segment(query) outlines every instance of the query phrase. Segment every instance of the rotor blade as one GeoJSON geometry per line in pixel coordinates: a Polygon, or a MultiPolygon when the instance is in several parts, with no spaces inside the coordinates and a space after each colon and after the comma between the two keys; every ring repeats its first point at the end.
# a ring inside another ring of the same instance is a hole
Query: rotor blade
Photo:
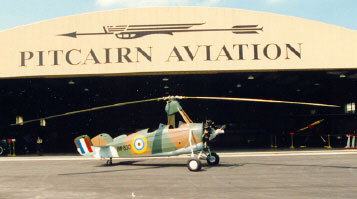
{"type": "Polygon", "coordinates": [[[42,120],[51,119],[59,117],[67,116],[80,113],[92,111],[109,108],[121,106],[133,104],[146,102],[157,101],[164,99],[162,98],[154,98],[152,99],[142,100],[118,103],[110,105],[95,107],[87,109],[79,110],[65,113],[51,116],[25,121],[19,123],[11,124],[11,126],[22,125],[28,123],[34,122],[42,120]]]}
{"type": "Polygon", "coordinates": [[[333,107],[339,107],[341,106],[333,105],[324,104],[316,103],[299,102],[289,101],[271,100],[263,99],[245,98],[240,98],[222,97],[191,97],[185,96],[182,98],[189,99],[201,99],[218,100],[237,101],[241,101],[256,102],[275,103],[295,104],[304,105],[314,106],[333,107]]]}

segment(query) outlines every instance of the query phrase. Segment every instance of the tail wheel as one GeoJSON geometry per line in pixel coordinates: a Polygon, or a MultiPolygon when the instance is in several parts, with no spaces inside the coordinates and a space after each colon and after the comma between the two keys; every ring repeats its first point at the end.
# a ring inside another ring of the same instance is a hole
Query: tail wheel
{"type": "Polygon", "coordinates": [[[0,145],[0,155],[2,155],[3,151],[4,151],[2,147],[0,145]]]}
{"type": "Polygon", "coordinates": [[[202,164],[201,166],[201,161],[196,158],[192,158],[188,160],[187,165],[188,169],[191,171],[197,171],[201,170],[202,164]]]}
{"type": "Polygon", "coordinates": [[[107,160],[106,164],[107,166],[111,166],[112,164],[112,158],[108,159],[110,160],[107,160]]]}
{"type": "Polygon", "coordinates": [[[214,152],[212,152],[210,153],[212,154],[207,156],[207,161],[208,165],[214,166],[219,164],[219,160],[220,160],[219,156],[214,152]]]}

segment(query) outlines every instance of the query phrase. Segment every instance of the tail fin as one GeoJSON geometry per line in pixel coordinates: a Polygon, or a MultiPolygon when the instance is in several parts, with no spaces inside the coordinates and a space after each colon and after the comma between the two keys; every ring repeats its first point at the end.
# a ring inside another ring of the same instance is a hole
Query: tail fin
{"type": "Polygon", "coordinates": [[[94,155],[95,154],[92,142],[91,141],[89,136],[87,135],[83,135],[74,139],[74,142],[77,148],[77,150],[81,155],[90,156],[94,155]]]}

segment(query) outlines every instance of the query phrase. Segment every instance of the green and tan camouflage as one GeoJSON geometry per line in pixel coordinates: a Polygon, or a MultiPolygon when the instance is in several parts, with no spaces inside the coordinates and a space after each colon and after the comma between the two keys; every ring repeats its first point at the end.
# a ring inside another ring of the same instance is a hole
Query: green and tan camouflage
{"type": "Polygon", "coordinates": [[[141,130],[129,135],[122,135],[112,139],[111,136],[105,133],[97,135],[97,136],[91,139],[95,153],[95,157],[101,158],[116,157],[131,157],[135,156],[139,157],[150,156],[164,156],[177,155],[191,152],[191,146],[194,151],[202,150],[203,146],[202,140],[203,128],[203,123],[191,123],[189,124],[183,124],[177,128],[169,130],[168,125],[160,125],[158,129],[152,132],[148,132],[148,129],[141,130]],[[192,137],[192,143],[190,143],[190,133],[192,137]]]}

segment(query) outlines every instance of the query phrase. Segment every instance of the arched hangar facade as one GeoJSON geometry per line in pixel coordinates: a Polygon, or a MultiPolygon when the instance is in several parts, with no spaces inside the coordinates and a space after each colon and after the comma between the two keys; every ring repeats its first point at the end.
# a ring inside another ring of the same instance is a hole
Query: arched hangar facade
{"type": "MultiPolygon", "coordinates": [[[[259,142],[255,140],[268,140],[270,135],[280,135],[321,118],[330,121],[318,132],[343,134],[354,129],[354,113],[347,113],[344,105],[353,103],[355,99],[357,56],[357,35],[356,31],[304,19],[268,13],[226,8],[188,7],[151,7],[97,12],[59,18],[19,27],[0,32],[0,76],[2,84],[2,125],[6,136],[32,137],[36,134],[43,134],[48,137],[48,142],[55,142],[62,137],[70,137],[75,133],[106,131],[117,133],[154,124],[154,118],[165,119],[159,115],[163,111],[162,104],[93,113],[87,115],[48,121],[46,127],[35,125],[16,127],[7,127],[20,114],[25,120],[99,105],[112,104],[117,102],[169,95],[193,95],[274,98],[283,100],[319,102],[342,105],[340,110],[315,109],[283,105],[239,104],[213,102],[187,102],[186,106],[197,120],[212,118],[222,123],[229,123],[232,131],[226,135],[238,141],[231,143],[223,138],[221,142],[236,146],[246,146],[248,142],[256,142],[255,146],[266,146],[265,141],[259,142]],[[138,112],[139,108],[150,113],[138,112]]],[[[288,142],[281,140],[282,146],[288,142]]]]}

